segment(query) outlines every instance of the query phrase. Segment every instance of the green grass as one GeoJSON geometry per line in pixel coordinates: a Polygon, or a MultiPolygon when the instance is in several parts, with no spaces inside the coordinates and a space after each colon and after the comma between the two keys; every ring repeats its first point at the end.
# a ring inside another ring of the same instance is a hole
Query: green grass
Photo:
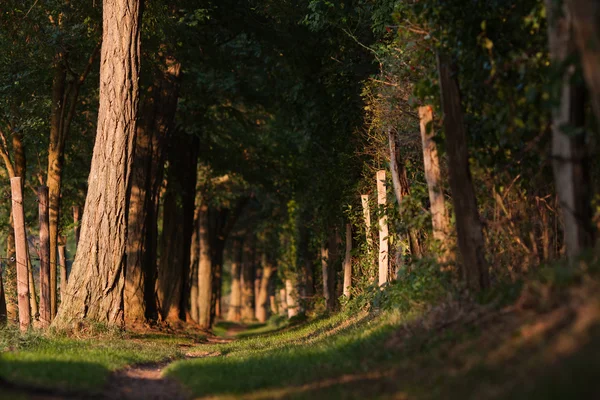
{"type": "Polygon", "coordinates": [[[3,351],[0,355],[0,377],[8,381],[21,385],[82,391],[94,391],[100,389],[106,382],[107,378],[112,371],[134,364],[160,361],[181,356],[178,346],[182,339],[175,340],[171,337],[134,338],[122,335],[108,334],[93,338],[81,339],[49,334],[45,335],[31,333],[23,336],[13,329],[2,329],[0,333],[0,347],[3,351]]]}

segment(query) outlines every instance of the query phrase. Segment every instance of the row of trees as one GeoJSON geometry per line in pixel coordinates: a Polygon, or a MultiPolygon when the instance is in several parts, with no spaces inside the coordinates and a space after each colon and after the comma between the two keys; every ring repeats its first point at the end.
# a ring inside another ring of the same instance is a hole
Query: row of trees
{"type": "Polygon", "coordinates": [[[595,243],[592,183],[596,174],[589,157],[598,115],[594,44],[599,36],[586,1],[477,4],[467,10],[460,1],[371,2],[361,1],[334,3],[318,0],[290,4],[270,1],[215,4],[181,0],[169,5],[148,1],[141,10],[140,0],[104,0],[102,6],[52,2],[24,9],[20,2],[7,3],[0,39],[10,51],[2,55],[2,155],[7,178],[21,178],[24,201],[13,195],[13,209],[3,209],[9,261],[2,278],[9,319],[15,320],[18,301],[22,325],[26,327],[37,299],[33,277],[35,254],[17,232],[38,217],[27,189],[38,184],[49,186],[48,257],[41,256],[41,316],[49,315],[54,326],[67,329],[82,320],[133,326],[155,320],[209,327],[223,314],[224,288],[230,288],[228,319],[266,319],[276,308],[276,293],[291,316],[300,311],[338,308],[340,297],[351,297],[386,283],[421,260],[432,260],[473,293],[486,289],[500,279],[516,279],[532,266],[568,255],[573,260],[595,243]],[[80,223],[82,229],[70,275],[61,275],[62,291],[56,289],[60,238],[80,223]],[[73,207],[74,222],[64,211],[73,207]]]}

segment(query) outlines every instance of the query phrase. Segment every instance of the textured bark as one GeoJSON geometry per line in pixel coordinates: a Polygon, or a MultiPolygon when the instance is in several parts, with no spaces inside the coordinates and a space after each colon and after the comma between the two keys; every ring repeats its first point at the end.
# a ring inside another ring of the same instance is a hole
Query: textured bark
{"type": "MultiPolygon", "coordinates": [[[[597,69],[600,64],[600,4],[594,0],[566,0],[568,7],[568,12],[564,11],[567,17],[571,16],[573,20],[572,25],[574,29],[574,39],[578,49],[586,83],[591,100],[593,110],[596,117],[596,122],[600,124],[600,71],[597,69]]],[[[553,8],[557,2],[551,4],[547,1],[547,7],[551,14],[557,12],[553,8]]],[[[550,24],[554,23],[550,18],[554,18],[549,14],[550,24]]],[[[551,54],[554,50],[551,42],[551,54]]],[[[558,30],[554,33],[560,34],[558,30]]],[[[550,32],[551,37],[554,32],[550,32]]]]}
{"type": "Polygon", "coordinates": [[[229,320],[239,322],[241,319],[241,281],[242,259],[242,240],[237,238],[233,240],[232,252],[231,275],[232,279],[230,301],[227,318],[229,320]]]}
{"type": "Polygon", "coordinates": [[[81,237],[67,289],[67,294],[52,325],[59,328],[69,328],[74,323],[83,319],[114,325],[123,325],[123,304],[124,272],[126,260],[126,250],[128,198],[139,93],[138,87],[140,44],[140,0],[103,0],[103,27],[102,58],[100,70],[100,100],[97,131],[82,222],[81,237]]]}
{"type": "Polygon", "coordinates": [[[257,306],[256,317],[259,322],[266,322],[269,316],[270,305],[269,302],[269,286],[272,279],[276,270],[276,268],[272,263],[268,262],[263,265],[262,271],[263,270],[259,286],[257,306]]]}
{"type": "MultiPolygon", "coordinates": [[[[580,254],[582,250],[593,245],[595,233],[592,225],[591,190],[591,182],[589,170],[589,160],[586,147],[586,132],[581,128],[575,135],[571,131],[585,126],[585,87],[576,83],[572,83],[575,66],[571,65],[564,70],[560,96],[560,103],[553,111],[552,136],[552,154],[554,177],[564,223],[564,240],[568,257],[572,260],[580,254]]],[[[587,20],[587,11],[582,14],[577,6],[573,9],[578,13],[577,21],[584,24],[579,27],[575,24],[567,7],[560,9],[559,4],[550,0],[546,0],[548,13],[550,54],[554,63],[560,65],[577,52],[573,32],[574,27],[578,41],[596,40],[594,22],[587,20]]],[[[584,70],[588,84],[593,92],[598,65],[594,66],[593,71],[587,71],[591,68],[587,63],[600,59],[598,49],[592,49],[586,44],[580,47],[584,70]]],[[[571,1],[573,5],[593,2],[571,1]]],[[[592,102],[600,101],[592,96],[592,102]]],[[[595,12],[598,13],[598,7],[594,6],[595,12]]]]}
{"type": "Polygon", "coordinates": [[[198,282],[198,314],[199,312],[198,323],[201,328],[208,329],[211,325],[211,310],[212,288],[212,277],[209,234],[208,207],[205,203],[200,206],[198,229],[199,229],[198,237],[199,241],[198,282]]]}
{"type": "Polygon", "coordinates": [[[455,211],[458,243],[462,258],[463,278],[468,288],[474,291],[479,291],[490,286],[489,280],[488,267],[485,254],[483,234],[470,169],[466,133],[459,89],[455,71],[449,57],[442,53],[438,53],[438,67],[442,105],[444,113],[444,125],[450,173],[450,183],[455,211]]]}
{"type": "Polygon", "coordinates": [[[132,181],[128,222],[128,236],[127,243],[128,253],[125,292],[125,317],[127,324],[136,324],[155,317],[154,299],[154,289],[156,282],[156,267],[157,263],[156,250],[158,233],[157,228],[158,201],[160,185],[162,181],[166,144],[172,130],[178,96],[178,89],[180,70],[180,64],[171,58],[168,58],[163,71],[155,72],[155,82],[147,91],[141,111],[141,120],[137,130],[134,160],[132,170],[132,181]]]}
{"type": "Polygon", "coordinates": [[[352,248],[352,224],[346,224],[345,247],[345,254],[343,271],[344,271],[343,295],[348,298],[350,297],[350,293],[352,282],[352,258],[351,254],[352,248]]]}
{"type": "Polygon", "coordinates": [[[385,170],[379,170],[376,175],[378,199],[378,204],[381,214],[379,220],[379,250],[378,273],[378,284],[381,286],[388,282],[389,268],[389,235],[388,231],[387,216],[385,213],[385,207],[387,202],[386,189],[386,175],[385,170]]]}
{"type": "Polygon", "coordinates": [[[22,189],[22,181],[20,177],[11,178],[12,208],[14,223],[15,246],[16,252],[17,286],[19,321],[20,330],[25,332],[29,328],[31,319],[30,310],[30,301],[28,273],[28,255],[27,250],[28,246],[26,236],[22,189]]]}
{"type": "Polygon", "coordinates": [[[41,327],[47,327],[51,323],[52,317],[51,311],[50,280],[50,253],[49,230],[49,198],[48,187],[42,186],[38,188],[39,210],[39,223],[40,227],[39,231],[40,247],[40,307],[39,318],[41,327]]]}
{"type": "MultiPolygon", "coordinates": [[[[395,196],[399,207],[402,211],[402,205],[404,197],[410,195],[410,184],[408,180],[405,164],[400,152],[397,138],[392,129],[388,129],[388,137],[390,152],[390,166],[394,191],[395,196]]],[[[411,253],[415,257],[422,257],[422,252],[418,232],[415,228],[407,227],[411,253]]]]}
{"type": "Polygon", "coordinates": [[[4,283],[4,289],[8,321],[14,322],[18,321],[17,289],[16,266],[16,258],[15,245],[14,228],[13,215],[12,217],[12,210],[9,216],[10,225],[9,232],[7,238],[6,256],[7,262],[3,264],[5,280],[4,283]]]}
{"type": "Polygon", "coordinates": [[[433,234],[433,238],[439,242],[440,250],[438,261],[443,264],[449,262],[452,258],[451,250],[450,231],[450,224],[448,215],[445,204],[442,186],[440,164],[437,149],[437,145],[433,139],[434,135],[432,127],[433,123],[433,115],[431,106],[419,107],[420,129],[423,148],[424,168],[425,177],[428,187],[428,191],[430,203],[430,210],[432,218],[433,234]]]}
{"type": "Polygon", "coordinates": [[[189,298],[189,283],[190,251],[193,227],[193,221],[197,172],[198,142],[196,137],[180,132],[173,139],[174,144],[169,153],[169,163],[168,176],[163,209],[163,228],[160,246],[162,250],[158,269],[157,286],[157,295],[160,316],[162,320],[174,322],[174,321],[185,320],[188,307],[187,302],[189,298]]]}
{"type": "Polygon", "coordinates": [[[250,320],[254,319],[255,313],[254,285],[255,275],[255,251],[254,247],[255,239],[252,235],[250,238],[244,241],[243,248],[242,279],[242,320],[250,320]]]}

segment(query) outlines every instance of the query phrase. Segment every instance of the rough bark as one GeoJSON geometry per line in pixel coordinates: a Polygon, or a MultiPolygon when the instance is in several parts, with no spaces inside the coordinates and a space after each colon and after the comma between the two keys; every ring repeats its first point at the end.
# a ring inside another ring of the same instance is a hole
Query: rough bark
{"type": "Polygon", "coordinates": [[[140,0],[103,0],[103,25],[102,60],[100,70],[100,100],[97,132],[88,184],[88,189],[83,215],[80,241],[67,289],[67,296],[52,324],[58,328],[68,328],[75,322],[85,319],[115,325],[123,325],[123,296],[127,230],[128,198],[139,94],[138,86],[140,47],[140,0]]]}
{"type": "MultiPolygon", "coordinates": [[[[400,152],[397,136],[392,129],[388,129],[388,139],[390,151],[390,166],[395,197],[401,211],[404,197],[410,195],[410,184],[408,180],[405,164],[400,152]]],[[[422,253],[418,231],[412,227],[407,227],[409,241],[411,254],[415,257],[422,257],[422,253]]]]}
{"type": "MultiPolygon", "coordinates": [[[[564,240],[568,258],[572,260],[580,254],[582,250],[593,245],[595,233],[592,225],[591,190],[591,182],[589,170],[589,160],[586,147],[586,134],[584,129],[585,117],[585,87],[572,81],[575,65],[568,65],[563,73],[559,104],[553,111],[552,136],[552,155],[554,178],[564,223],[564,240]]],[[[582,1],[571,1],[571,9],[565,6],[561,9],[558,3],[546,0],[548,10],[550,55],[555,64],[560,65],[577,52],[575,41],[582,42],[579,47],[587,82],[592,94],[596,83],[598,64],[591,69],[589,63],[600,59],[598,49],[591,49],[587,42],[598,39],[594,21],[588,20],[587,11],[582,13],[579,6],[594,2],[582,1]],[[583,26],[574,23],[570,9],[577,13],[577,21],[583,26]],[[577,34],[573,36],[573,28],[577,34]]],[[[596,4],[589,12],[597,14],[599,9],[596,4]]],[[[592,102],[595,107],[595,101],[600,101],[592,96],[592,102]]],[[[596,89],[600,90],[600,84],[596,89]]]]}
{"type": "Polygon", "coordinates": [[[465,125],[457,77],[452,63],[449,57],[438,51],[438,67],[442,105],[444,113],[444,126],[450,173],[450,182],[455,212],[458,243],[462,258],[462,264],[463,278],[468,288],[474,291],[478,291],[489,287],[488,265],[485,256],[484,239],[470,169],[465,125]]]}
{"type": "Polygon", "coordinates": [[[236,237],[233,241],[232,252],[231,275],[232,279],[230,301],[227,318],[228,320],[238,322],[241,320],[241,281],[242,259],[242,240],[236,237]]]}
{"type": "Polygon", "coordinates": [[[132,170],[132,181],[128,222],[128,237],[127,241],[128,253],[125,290],[125,318],[127,324],[135,324],[154,317],[154,289],[156,282],[156,267],[157,263],[156,250],[158,232],[157,227],[158,199],[166,151],[166,144],[173,126],[178,95],[180,64],[172,58],[167,58],[163,71],[156,71],[154,83],[148,88],[141,111],[141,120],[138,126],[135,147],[135,153],[132,170]]]}
{"type": "Polygon", "coordinates": [[[197,172],[198,146],[197,138],[181,132],[173,138],[174,144],[169,153],[169,163],[168,176],[163,209],[163,227],[161,241],[161,255],[159,263],[156,289],[160,316],[162,320],[173,322],[185,320],[189,295],[189,281],[190,251],[193,227],[193,220],[197,172]]]}
{"type": "Polygon", "coordinates": [[[433,128],[433,114],[431,106],[419,107],[420,127],[423,150],[424,168],[425,177],[428,187],[433,230],[433,238],[438,241],[440,248],[440,253],[438,259],[440,263],[444,264],[450,261],[452,257],[451,251],[450,230],[450,225],[449,218],[445,204],[441,176],[440,164],[437,149],[437,145],[433,139],[434,135],[433,128]]]}
{"type": "Polygon", "coordinates": [[[40,227],[39,231],[40,247],[40,306],[39,319],[41,327],[47,327],[52,322],[50,287],[50,253],[49,230],[49,198],[48,187],[42,186],[38,188],[39,210],[39,223],[40,227]]]}
{"type": "Polygon", "coordinates": [[[352,249],[352,226],[350,223],[346,223],[345,246],[345,254],[343,271],[344,271],[343,295],[347,298],[351,297],[350,296],[350,292],[352,283],[352,257],[351,253],[352,249]]]}
{"type": "Polygon", "coordinates": [[[208,329],[211,325],[211,310],[212,288],[212,277],[209,234],[208,207],[205,203],[200,206],[198,227],[199,249],[198,274],[198,314],[199,312],[198,323],[201,328],[208,329]]]}
{"type": "Polygon", "coordinates": [[[379,219],[379,244],[378,279],[379,286],[381,286],[388,282],[389,268],[389,237],[387,219],[385,208],[387,202],[386,187],[386,174],[385,170],[379,170],[376,175],[379,212],[381,213],[379,219]]]}
{"type": "Polygon", "coordinates": [[[19,321],[19,326],[21,331],[27,331],[30,325],[31,320],[30,309],[30,301],[28,271],[28,255],[27,250],[28,246],[26,236],[22,189],[22,182],[20,177],[11,178],[12,208],[14,223],[15,246],[16,252],[17,286],[19,321]]]}

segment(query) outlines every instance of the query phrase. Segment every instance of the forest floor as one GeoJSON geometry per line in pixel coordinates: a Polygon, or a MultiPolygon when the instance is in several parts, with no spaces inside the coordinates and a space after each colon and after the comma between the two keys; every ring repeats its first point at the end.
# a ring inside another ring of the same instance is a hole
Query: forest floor
{"type": "Polygon", "coordinates": [[[600,281],[585,275],[565,284],[542,282],[526,285],[517,300],[508,304],[489,303],[485,305],[449,300],[436,306],[403,314],[396,311],[344,312],[289,325],[276,318],[268,324],[238,325],[224,322],[217,325],[214,336],[198,332],[82,333],[81,337],[49,337],[32,335],[18,339],[0,335],[0,347],[5,350],[0,356],[0,398],[49,399],[97,398],[132,399],[240,398],[253,399],[293,398],[328,399],[332,398],[431,399],[600,399],[600,281]]]}

